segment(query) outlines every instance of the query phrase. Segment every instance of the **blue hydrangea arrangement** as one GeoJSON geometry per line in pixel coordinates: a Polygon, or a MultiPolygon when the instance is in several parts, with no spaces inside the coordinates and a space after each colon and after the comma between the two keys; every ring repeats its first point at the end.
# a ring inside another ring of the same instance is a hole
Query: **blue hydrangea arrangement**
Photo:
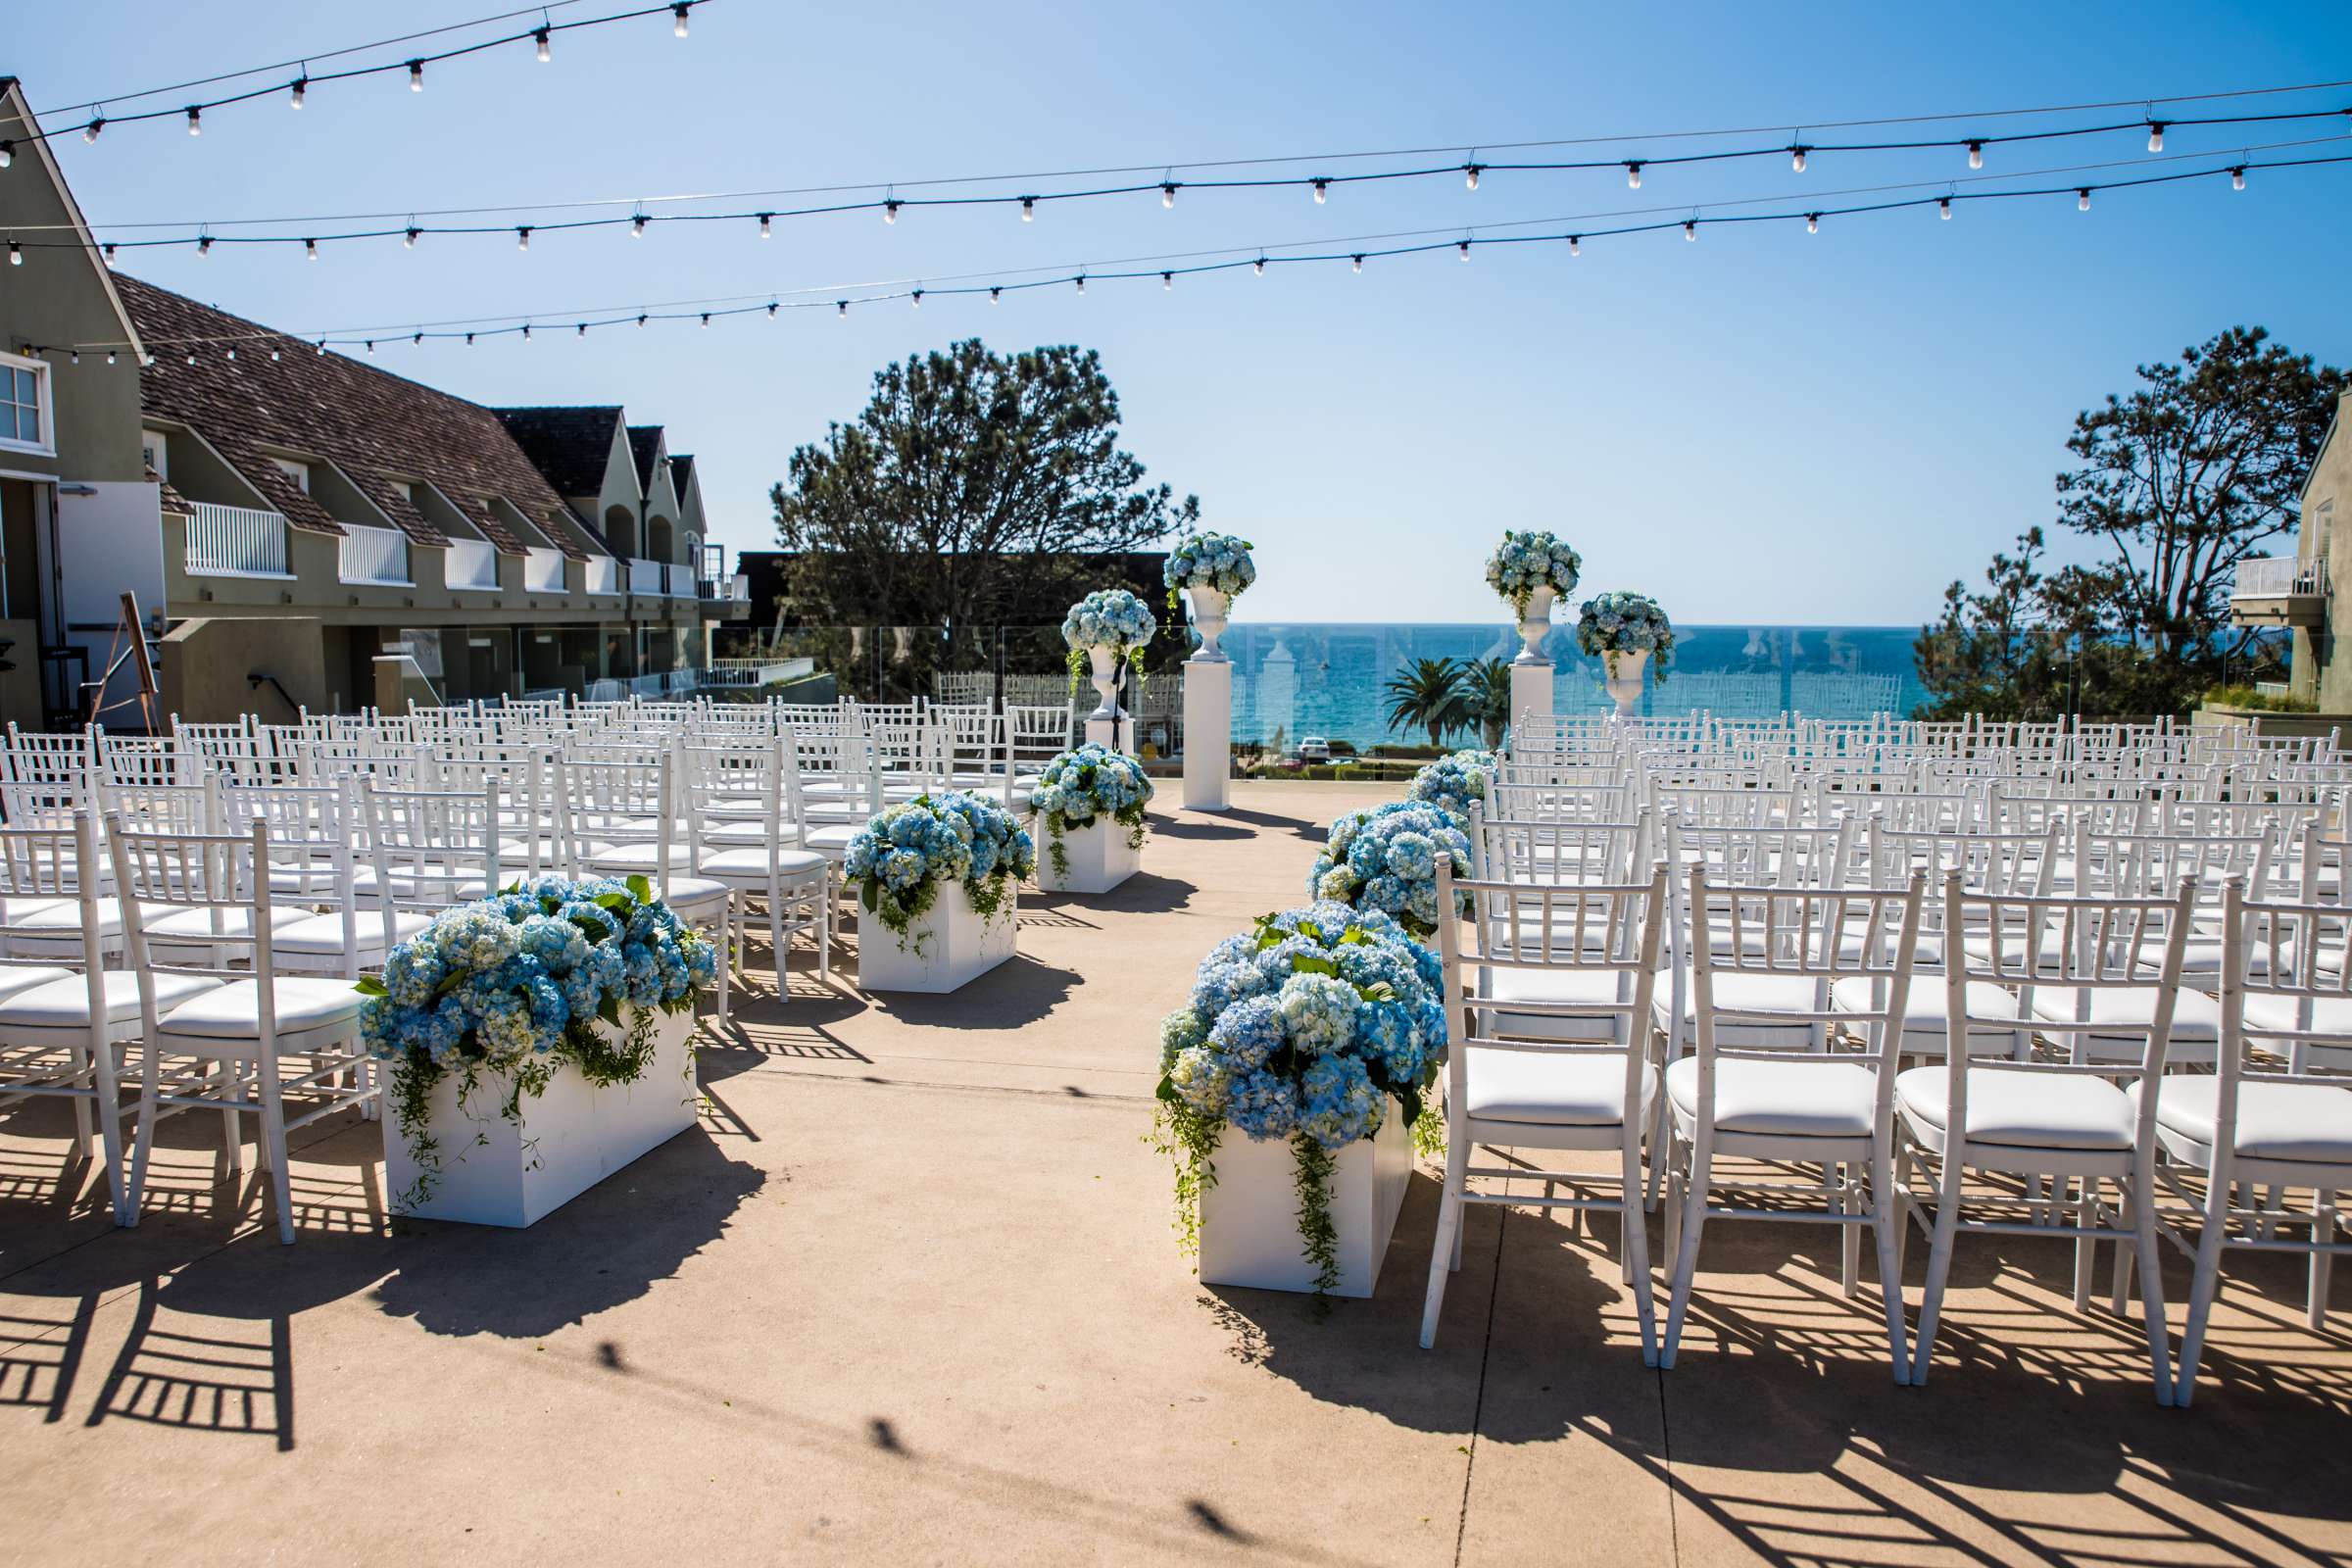
{"type": "Polygon", "coordinates": [[[1197,1245],[1199,1194],[1214,1181],[1213,1152],[1227,1125],[1252,1140],[1289,1140],[1298,1168],[1302,1244],[1318,1267],[1320,1293],[1336,1282],[1336,1236],[1329,1227],[1327,1183],[1336,1152],[1382,1129],[1395,1097],[1408,1123],[1417,1120],[1444,1059],[1446,1032],[1441,960],[1384,913],[1323,903],[1262,917],[1251,930],[1218,943],[1200,965],[1188,1001],[1161,1023],[1160,1147],[1177,1160],[1178,1231],[1188,1246],[1197,1245]]]}
{"type": "Polygon", "coordinates": [[[1482,804],[1496,760],[1492,752],[1480,749],[1464,749],[1439,759],[1418,770],[1407,792],[1407,801],[1438,807],[1466,822],[1472,806],[1482,804]]]}
{"type": "Polygon", "coordinates": [[[1181,589],[1200,587],[1237,597],[1257,579],[1250,542],[1228,534],[1201,531],[1179,542],[1163,564],[1163,578],[1168,590],[1168,610],[1180,612],[1179,593],[1181,589]]]}
{"type": "MultiPolygon", "coordinates": [[[[1436,881],[1439,855],[1448,856],[1454,876],[1467,877],[1471,871],[1470,843],[1456,817],[1443,807],[1413,802],[1395,802],[1343,814],[1331,825],[1326,846],[1308,877],[1309,896],[1391,916],[1416,937],[1426,938],[1436,931],[1439,915],[1436,881]]],[[[1468,912],[1467,895],[1456,900],[1463,914],[1468,912]]]]}
{"type": "Polygon", "coordinates": [[[1087,649],[1108,645],[1141,674],[1146,648],[1158,629],[1156,619],[1142,600],[1126,589],[1096,590],[1069,608],[1061,627],[1073,685],[1086,666],[1087,649]]]}
{"type": "Polygon", "coordinates": [[[1128,829],[1130,847],[1141,848],[1145,838],[1146,805],[1153,797],[1153,783],[1137,760],[1117,750],[1090,742],[1057,755],[1045,766],[1029,800],[1045,828],[1053,863],[1057,875],[1068,876],[1068,863],[1063,842],[1066,832],[1104,817],[1128,829]]]}
{"type": "Polygon", "coordinates": [[[934,906],[942,885],[960,882],[975,911],[985,919],[996,917],[1013,887],[1036,868],[1032,836],[999,804],[965,792],[947,792],[893,806],[872,817],[848,846],[845,872],[859,887],[861,904],[897,935],[903,950],[909,948],[908,928],[934,906]]]}
{"type": "Polygon", "coordinates": [[[1574,591],[1580,579],[1581,557],[1569,546],[1549,531],[1507,531],[1486,565],[1486,576],[1490,586],[1512,605],[1517,615],[1524,619],[1530,599],[1538,588],[1549,587],[1562,597],[1574,591]]]}
{"type": "Polygon", "coordinates": [[[484,1071],[509,1079],[502,1113],[519,1124],[521,1099],[542,1093],[558,1067],[567,1062],[598,1087],[635,1082],[651,1064],[657,1014],[692,1011],[696,994],[714,979],[717,956],[710,941],[679,920],[642,876],[576,880],[551,877],[516,883],[496,896],[450,908],[387,955],[381,978],[362,978],[361,1039],[373,1056],[391,1063],[392,1089],[418,1171],[417,1190],[401,1196],[404,1207],[421,1201],[440,1166],[429,1125],[428,1095],[445,1073],[462,1073],[468,1093],[484,1071]]]}
{"type": "Polygon", "coordinates": [[[1582,605],[1576,634],[1579,647],[1587,653],[1602,655],[1612,678],[1616,672],[1616,654],[1630,652],[1646,652],[1652,655],[1650,666],[1662,684],[1670,666],[1676,638],[1667,614],[1653,599],[1634,592],[1609,592],[1591,598],[1582,605]]]}

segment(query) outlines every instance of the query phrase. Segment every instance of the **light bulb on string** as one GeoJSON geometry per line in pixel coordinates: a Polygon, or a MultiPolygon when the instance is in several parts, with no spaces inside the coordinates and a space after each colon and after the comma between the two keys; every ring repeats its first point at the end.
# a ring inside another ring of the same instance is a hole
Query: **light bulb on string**
{"type": "Polygon", "coordinates": [[[1172,209],[1175,204],[1177,185],[1171,181],[1163,181],[1160,188],[1161,192],[1163,209],[1172,209]]]}
{"type": "Polygon", "coordinates": [[[410,87],[413,93],[420,93],[424,90],[423,64],[420,59],[413,59],[408,63],[410,87]]]}
{"type": "Polygon", "coordinates": [[[1465,182],[1467,190],[1474,192],[1479,189],[1483,168],[1474,162],[1464,165],[1465,182]]]}
{"type": "Polygon", "coordinates": [[[226,348],[224,357],[226,361],[233,363],[236,359],[236,350],[233,344],[226,348]]]}
{"type": "Polygon", "coordinates": [[[1314,202],[1319,205],[1327,203],[1329,182],[1327,178],[1317,177],[1312,180],[1312,190],[1314,202]]]}
{"type": "Polygon", "coordinates": [[[473,332],[469,331],[465,334],[464,341],[466,346],[470,347],[474,345],[475,335],[473,332]]]}
{"type": "Polygon", "coordinates": [[[520,327],[520,337],[522,342],[527,343],[531,341],[532,331],[530,324],[526,323],[520,327]]]}
{"type": "Polygon", "coordinates": [[[2246,172],[2243,166],[2230,169],[2232,190],[2241,191],[2245,189],[2245,175],[2246,172]]]}
{"type": "Polygon", "coordinates": [[[1948,221],[1953,216],[1952,198],[1948,196],[1938,198],[1939,218],[1948,221]]]}
{"type": "Polygon", "coordinates": [[[117,257],[117,245],[113,242],[108,242],[103,248],[104,260],[109,267],[113,267],[116,263],[117,257]]]}
{"type": "Polygon", "coordinates": [[[1687,220],[1683,224],[1685,239],[1690,242],[1695,242],[1697,223],[1695,220],[1687,220]]]}
{"type": "Polygon", "coordinates": [[[211,236],[203,235],[198,239],[197,253],[200,258],[209,257],[214,242],[211,236]]]}
{"type": "Polygon", "coordinates": [[[883,217],[886,224],[895,224],[898,220],[898,215],[903,203],[894,197],[886,200],[883,206],[883,217]]]}
{"type": "Polygon", "coordinates": [[[0,139],[0,169],[8,168],[14,162],[14,141],[6,139],[0,139]]]}
{"type": "Polygon", "coordinates": [[[1800,144],[1790,147],[1792,172],[1801,173],[1806,172],[1808,148],[1800,144]]]}
{"type": "Polygon", "coordinates": [[[689,37],[689,17],[690,5],[686,3],[677,3],[672,8],[674,17],[673,35],[681,40],[689,37]]]}
{"type": "Polygon", "coordinates": [[[1266,271],[1267,260],[1266,256],[1260,255],[1253,264],[1253,274],[1262,277],[1266,271]]]}
{"type": "Polygon", "coordinates": [[[1002,287],[992,285],[989,290],[990,301],[991,305],[1001,304],[1002,296],[1002,287]]]}
{"type": "Polygon", "coordinates": [[[648,315],[641,313],[636,317],[636,324],[641,330],[647,325],[649,318],[648,315]]]}
{"type": "MultiPolygon", "coordinates": [[[[196,363],[196,357],[195,352],[191,351],[186,354],[185,361],[186,365],[193,367],[196,363]]],[[[369,344],[370,350],[372,352],[372,344],[369,344]]]]}
{"type": "Polygon", "coordinates": [[[700,318],[700,324],[703,329],[708,329],[710,323],[711,317],[710,313],[702,313],[700,318]]]}
{"type": "Polygon", "coordinates": [[[307,260],[315,262],[318,259],[319,254],[317,239],[307,237],[304,241],[307,260]]]}
{"type": "Polygon", "coordinates": [[[2164,147],[2164,133],[2167,127],[2165,122],[2150,121],[2149,125],[2149,134],[2147,149],[2151,154],[2163,152],[2164,147]]]}
{"type": "Polygon", "coordinates": [[[1628,187],[1632,189],[1641,189],[1642,163],[1636,161],[1628,161],[1625,166],[1628,175],[1628,187]]]}
{"type": "Polygon", "coordinates": [[[1470,259],[1471,243],[1470,239],[1463,239],[1457,242],[1457,253],[1460,260],[1466,264],[1470,259]]]}
{"type": "Polygon", "coordinates": [[[631,237],[640,239],[644,237],[649,220],[647,216],[641,213],[633,216],[631,222],[631,237]]]}
{"type": "Polygon", "coordinates": [[[404,249],[414,249],[422,230],[413,223],[404,230],[404,249]]]}
{"type": "Polygon", "coordinates": [[[1076,294],[1084,295],[1086,286],[1086,276],[1082,272],[1074,278],[1076,294]]]}
{"type": "Polygon", "coordinates": [[[776,319],[781,303],[772,300],[766,309],[767,316],[772,319],[776,319]]]}
{"type": "Polygon", "coordinates": [[[526,253],[530,247],[530,240],[531,228],[526,225],[518,225],[516,231],[518,238],[517,249],[526,253]]]}
{"type": "MultiPolygon", "coordinates": [[[[323,357],[325,350],[325,339],[318,340],[316,347],[316,353],[315,357],[323,357]]],[[[148,363],[152,363],[151,358],[148,363]]]]}
{"type": "Polygon", "coordinates": [[[186,118],[187,131],[190,136],[197,136],[201,134],[201,107],[192,105],[186,109],[186,118]]]}
{"type": "Polygon", "coordinates": [[[837,315],[838,318],[846,319],[849,303],[845,300],[837,301],[837,315]]]}
{"type": "Polygon", "coordinates": [[[77,350],[70,352],[70,364],[74,366],[78,366],[79,362],[79,358],[77,350]]]}
{"type": "Polygon", "coordinates": [[[910,304],[912,309],[917,310],[921,308],[922,297],[924,290],[917,288],[910,293],[910,304]]]}
{"type": "Polygon", "coordinates": [[[21,246],[17,241],[11,239],[8,243],[8,256],[9,264],[13,267],[21,267],[23,263],[23,254],[21,246]]]}
{"type": "Polygon", "coordinates": [[[413,335],[412,342],[412,346],[421,346],[424,335],[420,330],[413,335]]]}
{"type": "Polygon", "coordinates": [[[1820,214],[1816,213],[1807,213],[1806,218],[1806,229],[1809,234],[1818,233],[1820,214]]]}
{"type": "Polygon", "coordinates": [[[535,30],[533,34],[536,46],[536,57],[539,63],[550,63],[552,59],[551,41],[553,29],[547,25],[535,30]]]}
{"type": "Polygon", "coordinates": [[[1351,269],[1353,272],[1359,273],[1363,270],[1364,256],[1359,253],[1351,256],[1351,269]]]}
{"type": "Polygon", "coordinates": [[[107,354],[105,363],[111,367],[117,364],[117,355],[115,351],[110,350],[107,354]]]}
{"type": "Polygon", "coordinates": [[[1980,140],[1971,140],[1966,143],[1968,155],[1968,165],[1971,170],[1981,170],[1984,166],[1984,143],[1980,140]]]}
{"type": "Polygon", "coordinates": [[[103,116],[96,116],[85,125],[82,134],[85,144],[96,142],[106,122],[103,116]]]}
{"type": "Polygon", "coordinates": [[[1163,291],[1172,291],[1173,281],[1173,272],[1164,270],[1161,273],[1163,284],[1163,291]]]}
{"type": "Polygon", "coordinates": [[[759,235],[763,240],[772,238],[772,214],[762,213],[759,215],[759,235]]]}
{"type": "MultiPolygon", "coordinates": [[[[365,342],[366,349],[368,354],[372,356],[375,351],[375,341],[368,338],[365,342]]],[[[191,363],[193,363],[193,356],[191,356],[191,363]]]]}
{"type": "Polygon", "coordinates": [[[289,85],[289,108],[299,111],[305,107],[308,79],[306,74],[293,80],[289,85]]]}
{"type": "Polygon", "coordinates": [[[2082,212],[2088,212],[2090,208],[2090,191],[2088,187],[2078,188],[2078,211],[2082,212]]]}
{"type": "Polygon", "coordinates": [[[1036,205],[1036,198],[1032,196],[1022,196],[1020,200],[1021,218],[1024,222],[1033,221],[1035,217],[1036,205]]]}
{"type": "Polygon", "coordinates": [[[577,337],[584,337],[586,329],[586,322],[575,323],[577,337]]]}

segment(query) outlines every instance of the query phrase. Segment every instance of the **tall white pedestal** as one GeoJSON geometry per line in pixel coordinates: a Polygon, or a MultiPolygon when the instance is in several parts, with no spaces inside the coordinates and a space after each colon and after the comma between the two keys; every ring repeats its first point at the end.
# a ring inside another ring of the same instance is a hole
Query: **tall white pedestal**
{"type": "Polygon", "coordinates": [[[1232,701],[1233,664],[1223,658],[1215,661],[1190,660],[1184,666],[1183,806],[1186,809],[1216,811],[1230,809],[1232,701]]]}
{"type": "Polygon", "coordinates": [[[1531,713],[1540,718],[1549,718],[1553,713],[1553,666],[1547,662],[1513,662],[1510,671],[1510,720],[1514,725],[1523,715],[1531,713]]]}
{"type": "Polygon", "coordinates": [[[1132,716],[1124,713],[1117,719],[1100,719],[1090,716],[1084,721],[1084,738],[1086,742],[1099,745],[1132,755],[1134,749],[1132,716]]]}

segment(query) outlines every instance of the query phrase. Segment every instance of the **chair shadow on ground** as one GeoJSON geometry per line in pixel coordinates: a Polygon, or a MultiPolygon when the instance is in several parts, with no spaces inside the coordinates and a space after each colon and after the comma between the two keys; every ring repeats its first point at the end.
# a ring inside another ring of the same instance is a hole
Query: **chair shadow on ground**
{"type": "Polygon", "coordinates": [[[1170,912],[1188,907],[1197,889],[1196,884],[1140,870],[1114,888],[1102,894],[1047,893],[1027,895],[1020,912],[1026,925],[1033,908],[1060,913],[1068,909],[1138,914],[1170,912]]]}
{"type": "Polygon", "coordinates": [[[949,995],[890,992],[875,995],[871,1002],[901,1021],[917,1026],[988,1031],[1017,1029],[1041,1020],[1066,1000],[1083,979],[1075,970],[1051,966],[1024,955],[1018,955],[949,995]]]}
{"type": "MultiPolygon", "coordinates": [[[[1577,1226],[1525,1208],[1469,1210],[1462,1268],[1450,1276],[1435,1349],[1417,1348],[1439,1183],[1416,1171],[1373,1299],[1341,1301],[1319,1322],[1306,1297],[1204,1285],[1199,1299],[1229,1338],[1228,1353],[1329,1402],[1372,1410],[1404,1427],[1502,1444],[1542,1444],[1579,1435],[1607,1446],[1674,1489],[1675,1508],[1700,1511],[1767,1560],[1891,1564],[1938,1550],[1982,1561],[2088,1552],[2116,1560],[2271,1561],[2282,1554],[2345,1560],[2292,1531],[2291,1520],[2352,1521],[2352,1379],[2309,1362],[2312,1340],[2340,1350],[2341,1329],[2315,1336],[2303,1325],[2301,1259],[2261,1256],[2228,1274],[2224,1301],[2191,1410],[2156,1406],[2136,1298],[2126,1316],[2071,1313],[2072,1243],[2026,1238],[1964,1238],[1938,1341],[1936,1363],[1924,1388],[1894,1386],[1873,1257],[1866,1247],[1859,1298],[1842,1298],[1834,1241],[1793,1258],[1786,1239],[1806,1227],[1710,1224],[1676,1369],[1643,1369],[1633,1306],[1619,1286],[1617,1222],[1599,1214],[1577,1226]],[[2073,1498],[2055,1509],[1986,1494],[2073,1498]],[[2079,1527],[2049,1521],[2096,1508],[2079,1527]]],[[[2165,1271],[2176,1347],[2188,1277],[2178,1257],[2165,1271]]],[[[1905,1266],[1912,1329],[1928,1249],[1915,1238],[1905,1266]]],[[[1662,1328],[1669,1296],[1660,1266],[1655,1304],[1662,1328]]],[[[1662,1258],[1656,1216],[1650,1218],[1651,1256],[1662,1258]]],[[[2103,1252],[2095,1303],[2109,1278],[2103,1252]]]]}
{"type": "Polygon", "coordinates": [[[1165,816],[1154,813],[1151,819],[1151,832],[1176,839],[1209,841],[1250,839],[1268,829],[1289,829],[1294,835],[1320,844],[1327,836],[1327,826],[1311,819],[1234,808],[1219,812],[1165,816]]]}

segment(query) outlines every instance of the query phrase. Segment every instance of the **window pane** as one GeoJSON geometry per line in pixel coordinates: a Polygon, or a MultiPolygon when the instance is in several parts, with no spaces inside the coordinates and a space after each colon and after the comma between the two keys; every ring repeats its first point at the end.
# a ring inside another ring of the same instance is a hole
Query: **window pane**
{"type": "Polygon", "coordinates": [[[18,410],[18,422],[19,440],[37,444],[40,437],[38,411],[28,406],[18,410]]]}
{"type": "Polygon", "coordinates": [[[17,368],[15,372],[16,388],[15,401],[21,404],[30,405],[37,402],[35,373],[27,369],[17,368]]]}

